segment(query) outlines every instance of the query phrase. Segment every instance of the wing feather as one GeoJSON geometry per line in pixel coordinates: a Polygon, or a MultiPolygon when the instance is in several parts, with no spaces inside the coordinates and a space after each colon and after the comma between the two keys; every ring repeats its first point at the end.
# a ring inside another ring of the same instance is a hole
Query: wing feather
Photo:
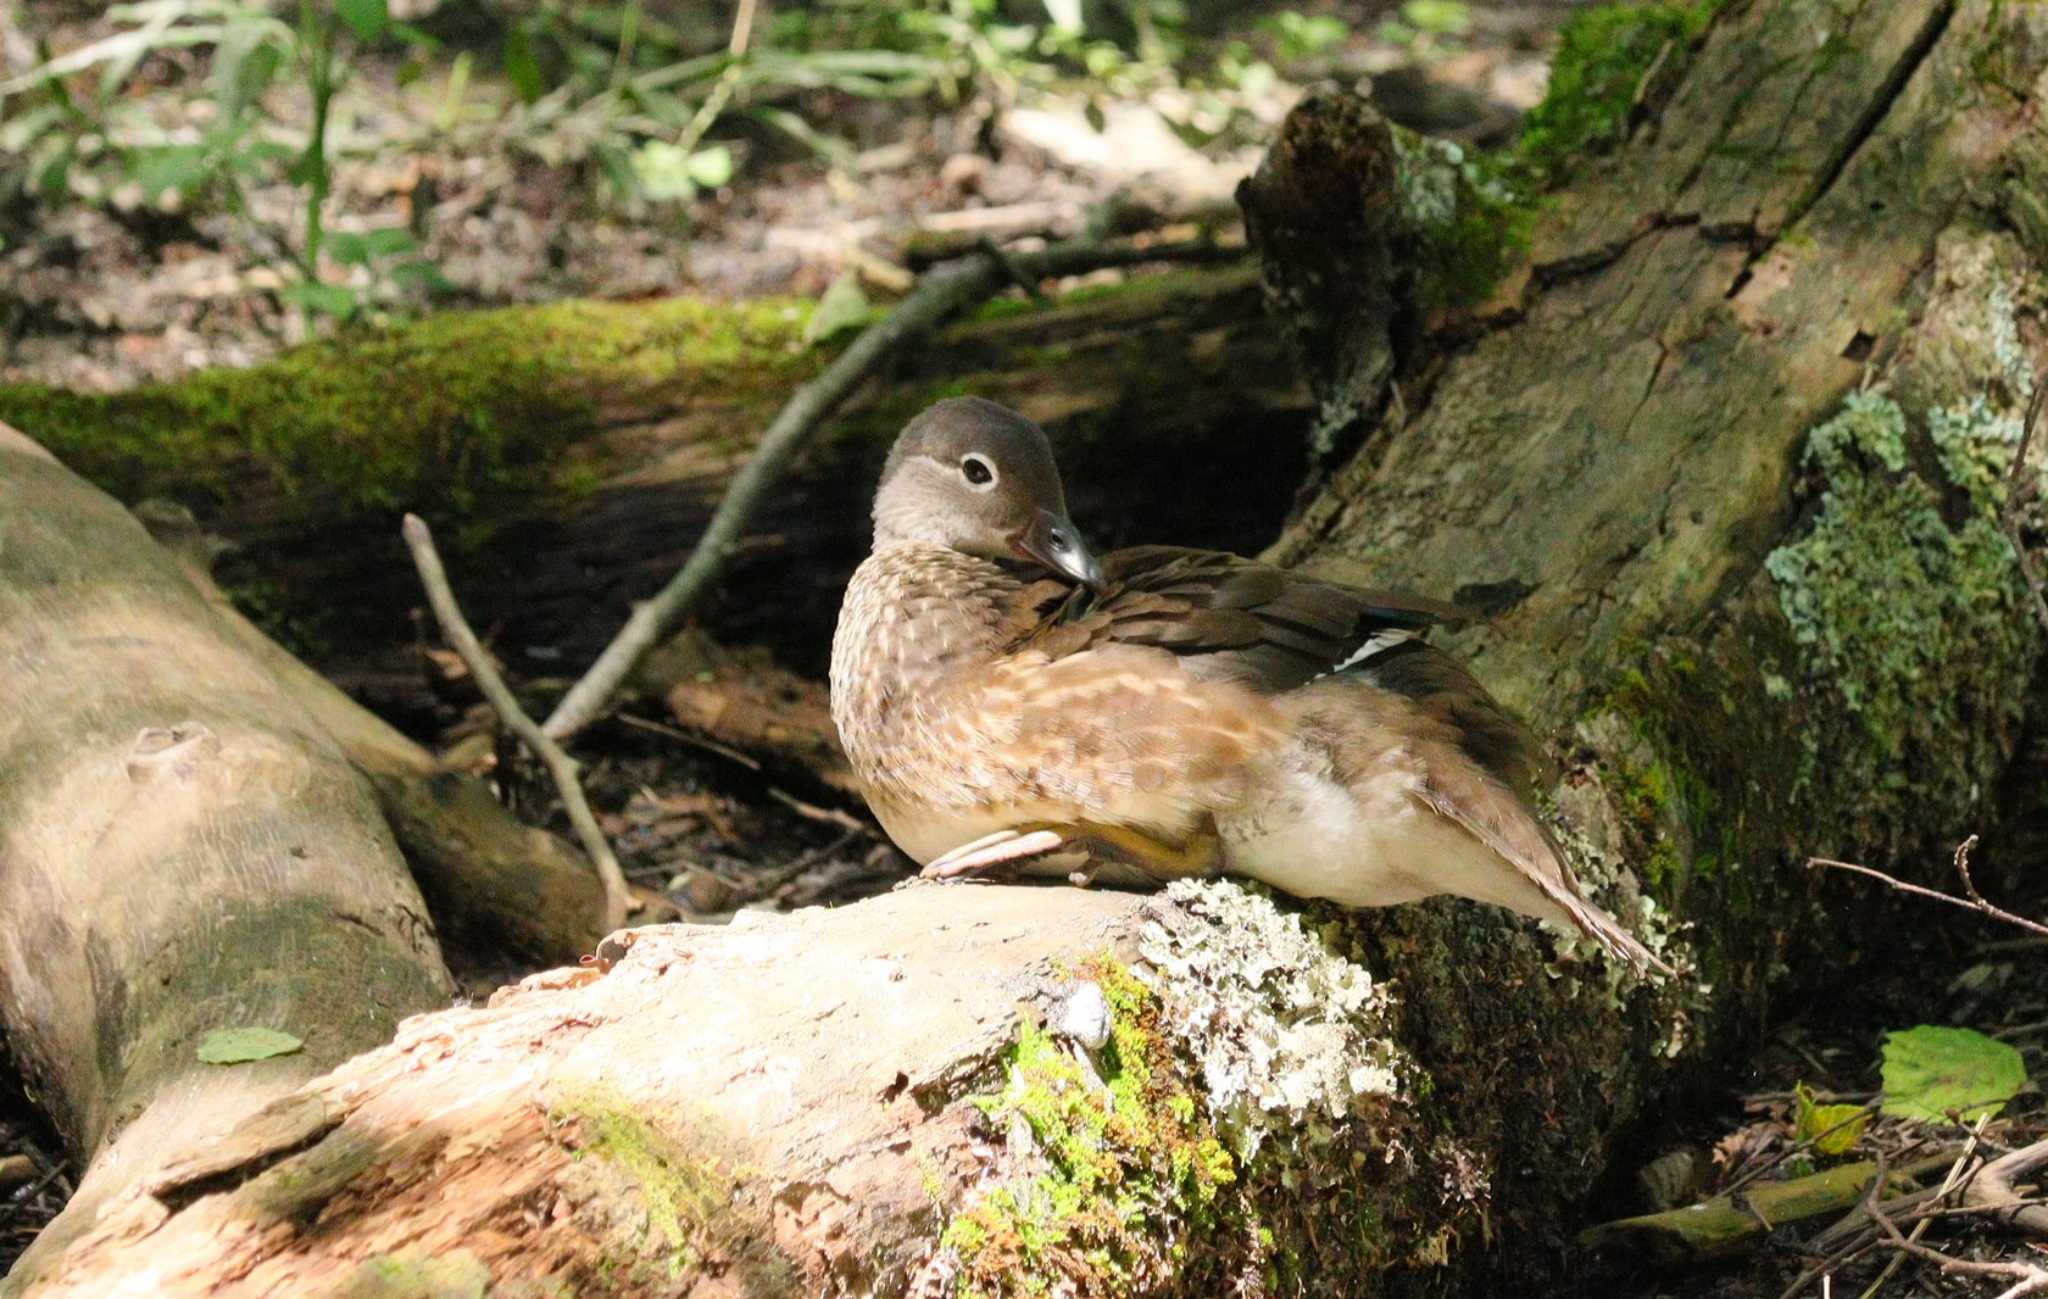
{"type": "Polygon", "coordinates": [[[1149,646],[1176,653],[1191,676],[1232,680],[1269,694],[1287,690],[1339,669],[1376,635],[1420,630],[1434,624],[1467,620],[1469,615],[1452,606],[1396,591],[1360,589],[1306,578],[1267,564],[1223,553],[1149,545],[1113,552],[1102,560],[1110,585],[1099,598],[1059,579],[1048,578],[1025,589],[1011,643],[1059,657],[1107,642],[1149,646]]]}

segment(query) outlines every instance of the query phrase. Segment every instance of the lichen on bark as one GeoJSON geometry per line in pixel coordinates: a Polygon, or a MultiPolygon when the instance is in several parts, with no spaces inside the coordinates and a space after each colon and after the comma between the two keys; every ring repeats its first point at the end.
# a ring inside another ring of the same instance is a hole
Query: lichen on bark
{"type": "Polygon", "coordinates": [[[2039,312],[2042,285],[2010,237],[1955,229],[1938,241],[1932,293],[1910,343],[1880,381],[1846,398],[1840,411],[1810,432],[1803,464],[1819,487],[1810,527],[1770,553],[1764,562],[1798,651],[1797,660],[1766,684],[1780,698],[1802,695],[1832,723],[1803,730],[1794,790],[1840,807],[1844,841],[1896,850],[1921,808],[1980,809],[2018,741],[2041,640],[2015,556],[1998,516],[2036,375],[2020,341],[2020,312],[2039,312]]]}
{"type": "Polygon", "coordinates": [[[1429,1109],[1431,1079],[1396,1042],[1395,1002],[1385,983],[1346,955],[1341,927],[1325,935],[1254,888],[1220,881],[1178,883],[1150,905],[1129,959],[1106,952],[1072,971],[1043,1022],[1024,1021],[992,1093],[975,1098],[1000,1156],[952,1213],[925,1282],[962,1295],[1303,1294],[1391,1266],[1439,1266],[1460,1223],[1483,1218],[1487,1191],[1483,1159],[1444,1134],[1429,1109]],[[1072,1028],[1068,1007],[1099,998],[1108,1016],[1095,1042],[1072,1028]]]}

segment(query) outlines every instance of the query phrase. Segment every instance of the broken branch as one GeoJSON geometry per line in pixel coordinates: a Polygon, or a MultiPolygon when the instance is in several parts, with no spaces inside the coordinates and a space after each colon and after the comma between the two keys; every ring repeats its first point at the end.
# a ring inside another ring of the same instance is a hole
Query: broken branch
{"type": "Polygon", "coordinates": [[[1954,863],[1968,896],[1961,898],[1900,880],[1868,866],[1820,857],[1808,857],[1808,868],[1821,867],[1843,870],[1877,879],[1895,890],[1968,909],[2043,936],[2048,936],[2048,925],[2014,914],[1988,902],[1976,889],[1969,873],[1968,854],[1978,841],[1978,836],[1972,835],[1956,848],[1954,863]]]}
{"type": "Polygon", "coordinates": [[[416,515],[406,514],[401,528],[443,634],[468,666],[486,698],[503,723],[543,761],[555,783],[580,842],[596,868],[605,892],[604,931],[621,929],[635,904],[620,868],[594,818],[580,786],[577,764],[524,712],[496,670],[459,609],[427,524],[416,515]]]}

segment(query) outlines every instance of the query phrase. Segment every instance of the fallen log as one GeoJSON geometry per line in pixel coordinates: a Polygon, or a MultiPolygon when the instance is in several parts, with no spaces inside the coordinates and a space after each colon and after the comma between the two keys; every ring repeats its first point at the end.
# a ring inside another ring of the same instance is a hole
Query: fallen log
{"type": "MultiPolygon", "coordinates": [[[[0,417],[33,431],[94,481],[126,500],[169,494],[234,547],[221,565],[223,587],[287,610],[304,635],[294,649],[320,667],[412,640],[408,611],[422,603],[396,532],[401,512],[420,512],[446,540],[451,576],[477,626],[491,629],[515,676],[579,674],[639,602],[681,565],[785,397],[830,356],[802,341],[812,304],[791,299],[732,305],[680,300],[632,303],[579,302],[432,318],[386,332],[306,346],[265,365],[105,396],[0,385],[0,417]]],[[[1208,500],[1188,541],[1250,548],[1267,540],[1297,482],[1308,401],[1280,339],[1263,320],[1255,272],[1238,266],[1164,273],[1086,289],[1042,306],[1004,300],[946,328],[881,373],[794,463],[786,483],[754,518],[698,616],[723,643],[772,645],[793,669],[821,677],[838,590],[867,545],[866,496],[893,432],[935,397],[968,388],[1016,406],[1055,429],[1067,460],[1088,475],[1073,494],[1076,511],[1107,544],[1186,526],[1186,499],[1208,500]],[[1160,463],[1172,463],[1175,494],[1157,493],[1160,463]],[[1131,456],[1134,443],[1157,449],[1151,460],[1131,456]]]]}
{"type": "MultiPolygon", "coordinates": [[[[31,1270],[88,1226],[104,1202],[159,1166],[202,1149],[245,1116],[344,1059],[386,1040],[399,1019],[451,995],[430,909],[411,872],[430,882],[456,929],[492,928],[495,944],[560,957],[588,943],[600,902],[595,880],[574,853],[514,820],[475,782],[437,773],[429,757],[278,650],[212,593],[188,546],[179,557],[155,543],[135,519],[16,430],[0,425],[0,902],[0,1016],[11,1054],[85,1171],[76,1196],[20,1267],[31,1270]],[[221,1030],[270,1029],[299,1040],[287,1053],[228,1067],[201,1061],[196,1050],[221,1030]]],[[[157,511],[159,526],[175,533],[179,519],[157,511]]]]}
{"type": "Polygon", "coordinates": [[[145,1279],[156,1297],[413,1293],[434,1277],[459,1292],[721,1296],[1012,1293],[1030,1276],[1060,1277],[1060,1293],[1342,1291],[1387,1269],[1438,1265],[1454,1239],[1487,1231],[1486,1155],[1456,1135],[1467,1116],[1444,1111],[1398,1040],[1407,1029],[1398,996],[1261,897],[1220,882],[1178,885],[1165,898],[1061,888],[919,886],[837,910],[744,914],[728,926],[661,926],[633,932],[605,969],[539,975],[475,1008],[413,1018],[393,1041],[280,1101],[216,1149],[151,1177],[19,1294],[98,1297],[145,1279]]]}
{"type": "Polygon", "coordinates": [[[333,1065],[386,1039],[401,1017],[444,1000],[452,990],[422,902],[370,785],[306,710],[222,624],[134,520],[15,431],[0,425],[0,662],[8,667],[0,718],[0,1015],[13,1057],[85,1168],[76,1196],[27,1257],[47,1257],[85,1228],[108,1197],[333,1065]],[[253,1028],[290,1033],[304,1049],[228,1068],[201,1062],[196,1049],[216,1031],[253,1028]]]}

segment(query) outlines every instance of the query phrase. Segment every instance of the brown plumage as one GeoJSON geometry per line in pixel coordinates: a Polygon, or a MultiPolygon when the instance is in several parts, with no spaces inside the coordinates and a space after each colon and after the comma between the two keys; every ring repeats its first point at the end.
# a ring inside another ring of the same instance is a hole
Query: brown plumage
{"type": "Polygon", "coordinates": [[[848,754],[885,829],[931,874],[950,876],[1004,864],[1147,881],[1224,871],[1353,906],[1393,905],[1448,891],[1578,927],[1636,968],[1666,968],[1605,912],[1585,899],[1527,800],[1548,766],[1533,739],[1458,663],[1417,636],[1459,611],[1418,597],[1319,582],[1231,554],[1142,546],[1092,558],[1072,525],[1048,444],[1038,427],[992,402],[955,398],[912,420],[891,452],[875,502],[875,547],[848,587],[832,652],[832,709],[848,754]]]}

